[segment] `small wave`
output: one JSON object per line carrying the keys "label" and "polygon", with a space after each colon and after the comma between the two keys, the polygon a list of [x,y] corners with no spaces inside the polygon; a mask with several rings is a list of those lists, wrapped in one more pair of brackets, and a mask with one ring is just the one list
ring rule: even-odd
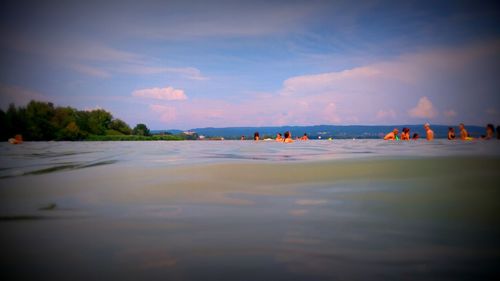
{"label": "small wave", "polygon": [[12,173],[7,175],[0,176],[0,179],[2,179],[21,176],[46,174],[60,171],[69,170],[73,170],[93,167],[105,165],[109,165],[118,162],[117,160],[104,160],[100,161],[88,163],[84,163],[66,164],[53,166],[46,168],[31,171],[23,172]]}

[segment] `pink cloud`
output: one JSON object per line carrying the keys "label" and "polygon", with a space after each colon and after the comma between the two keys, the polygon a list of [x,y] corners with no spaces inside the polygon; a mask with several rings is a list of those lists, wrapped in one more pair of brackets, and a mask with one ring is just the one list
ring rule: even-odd
{"label": "pink cloud", "polygon": [[165,123],[169,123],[176,120],[177,116],[176,112],[177,112],[176,108],[172,106],[154,104],[149,106],[152,111],[159,114],[160,116],[159,120]]}
{"label": "pink cloud", "polygon": [[437,116],[437,112],[434,107],[431,101],[425,96],[421,98],[420,98],[415,108],[410,109],[408,113],[409,113],[410,116],[418,118],[427,118],[431,119]]}
{"label": "pink cloud", "polygon": [[175,100],[186,100],[187,96],[185,95],[184,90],[178,89],[173,89],[175,88],[168,86],[170,87],[162,88],[152,88],[137,90],[132,93],[133,97],[147,98],[151,99],[166,100],[170,101]]}
{"label": "pink cloud", "polygon": [[[378,124],[386,122],[417,122],[421,119],[431,119],[435,122],[447,122],[459,112],[463,115],[461,107],[438,113],[439,106],[461,106],[455,104],[456,96],[442,93],[458,93],[456,84],[449,84],[450,80],[459,82],[455,77],[469,77],[468,73],[477,72],[477,66],[473,65],[479,58],[485,60],[493,54],[492,50],[498,46],[497,42],[490,43],[485,47],[475,45],[456,48],[423,50],[384,61],[344,70],[307,75],[294,76],[284,80],[280,89],[264,93],[253,94],[246,100],[233,101],[221,99],[200,98],[181,103],[169,104],[177,109],[175,122],[178,127],[189,128],[203,126],[261,126],[284,125],[343,124]],[[411,104],[411,100],[416,100],[417,104]],[[441,102],[436,106],[432,101]],[[462,115],[461,120],[468,121]],[[427,93],[423,98],[420,93]],[[496,114],[492,110],[488,114]]]}
{"label": "pink cloud", "polygon": [[376,115],[376,118],[379,119],[395,119],[396,117],[396,112],[392,109],[388,109],[390,110],[379,110]]}
{"label": "pink cloud", "polygon": [[450,118],[455,117],[457,116],[457,112],[451,109],[449,110],[444,111],[444,114],[445,116]]}

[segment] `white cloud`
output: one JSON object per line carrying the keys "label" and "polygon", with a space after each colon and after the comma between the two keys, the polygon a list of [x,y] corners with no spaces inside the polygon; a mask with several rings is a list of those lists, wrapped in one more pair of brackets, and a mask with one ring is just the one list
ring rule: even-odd
{"label": "white cloud", "polygon": [[367,66],[365,67],[359,67],[336,72],[320,73],[322,74],[305,75],[292,77],[284,81],[282,92],[283,95],[290,95],[299,93],[323,91],[334,88],[341,88],[349,82],[353,82],[360,79],[364,79],[376,76],[380,74],[380,71],[374,67]]}
{"label": "white cloud", "polygon": [[175,88],[168,86],[170,87],[160,88],[152,88],[137,90],[131,94],[135,97],[146,98],[162,100],[166,100],[170,101],[175,100],[185,100],[188,98],[187,97],[182,89],[173,89]]}
{"label": "white cloud", "polygon": [[425,96],[421,98],[420,98],[415,108],[410,109],[408,113],[411,117],[422,118],[426,118],[431,119],[437,116],[437,112],[434,107],[431,101]]}

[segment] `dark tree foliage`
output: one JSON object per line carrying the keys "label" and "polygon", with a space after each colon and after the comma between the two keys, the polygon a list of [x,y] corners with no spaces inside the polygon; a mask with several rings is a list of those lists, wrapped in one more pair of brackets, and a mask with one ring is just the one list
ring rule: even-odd
{"label": "dark tree foliage", "polygon": [[148,136],[150,135],[150,131],[145,124],[138,124],[134,127],[133,132],[133,134],[136,135],[144,136]]}
{"label": "dark tree foliage", "polygon": [[[51,103],[35,101],[31,101],[26,107],[17,107],[12,103],[6,111],[0,110],[0,140],[4,141],[12,137],[17,134],[21,134],[25,140],[33,141],[44,140],[81,140],[93,135],[105,135],[110,131],[117,132],[117,134],[129,135],[133,132],[128,125],[123,121],[119,119],[113,119],[112,114],[104,110],[100,109],[89,111],[83,111],[68,107],[56,107]],[[142,124],[145,127],[138,131],[145,133],[143,135],[149,135],[149,131],[146,126]]]}
{"label": "dark tree foliage", "polygon": [[128,124],[127,124],[123,121],[119,119],[115,119],[113,120],[112,120],[109,126],[109,129],[116,131],[125,135],[130,135],[132,134],[132,130]]}

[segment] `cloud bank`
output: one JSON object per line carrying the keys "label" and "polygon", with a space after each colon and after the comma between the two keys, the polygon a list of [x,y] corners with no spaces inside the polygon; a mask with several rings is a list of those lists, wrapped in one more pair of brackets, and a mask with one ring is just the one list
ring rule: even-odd
{"label": "cloud bank", "polygon": [[187,96],[185,95],[184,90],[178,89],[173,89],[175,88],[168,86],[170,87],[160,88],[152,88],[137,90],[132,93],[132,96],[142,98],[146,98],[153,99],[170,101],[179,100],[186,100]]}

